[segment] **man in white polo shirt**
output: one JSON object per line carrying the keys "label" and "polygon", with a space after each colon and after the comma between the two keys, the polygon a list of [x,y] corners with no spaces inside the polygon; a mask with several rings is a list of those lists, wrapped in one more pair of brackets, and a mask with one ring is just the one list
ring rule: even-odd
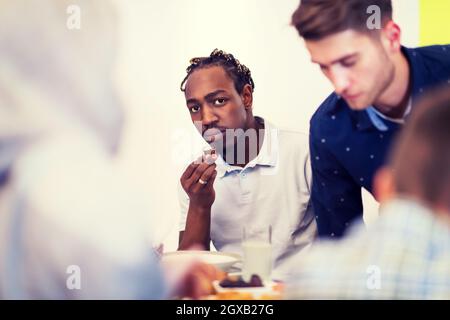
{"label": "man in white polo shirt", "polygon": [[311,175],[308,148],[308,137],[302,133],[277,129],[262,118],[253,116],[252,109],[252,97],[254,86],[250,70],[231,55],[215,49],[209,57],[192,59],[185,78],[180,86],[185,95],[187,106],[193,122],[205,140],[216,152],[206,156],[206,161],[197,161],[190,164],[181,176],[180,183],[181,223],[179,249],[183,250],[199,244],[208,250],[211,240],[218,251],[241,252],[241,244],[244,225],[251,232],[257,232],[271,227],[275,271],[282,272],[284,260],[290,255],[306,248],[311,244],[316,234],[316,225],[310,202]]}

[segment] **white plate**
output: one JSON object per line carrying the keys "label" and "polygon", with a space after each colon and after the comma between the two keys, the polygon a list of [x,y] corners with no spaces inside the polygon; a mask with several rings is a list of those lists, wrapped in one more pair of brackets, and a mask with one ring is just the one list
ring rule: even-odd
{"label": "white plate", "polygon": [[241,256],[237,254],[233,253],[216,252],[206,251],[190,250],[185,251],[180,251],[165,253],[162,258],[164,263],[172,263],[194,261],[199,261],[213,265],[220,269],[224,271],[228,271],[233,265],[241,260]]}

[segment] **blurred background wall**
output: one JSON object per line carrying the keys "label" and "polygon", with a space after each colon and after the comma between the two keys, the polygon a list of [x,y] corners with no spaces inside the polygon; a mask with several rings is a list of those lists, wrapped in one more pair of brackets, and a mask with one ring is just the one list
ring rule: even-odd
{"label": "blurred background wall", "polygon": [[420,45],[446,44],[450,43],[450,21],[449,17],[450,9],[450,0],[420,0],[419,6],[420,20]]}

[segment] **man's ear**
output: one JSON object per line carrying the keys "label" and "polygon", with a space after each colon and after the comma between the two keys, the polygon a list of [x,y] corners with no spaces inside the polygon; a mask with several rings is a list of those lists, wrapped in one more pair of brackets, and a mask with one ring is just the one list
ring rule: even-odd
{"label": "man's ear", "polygon": [[401,48],[401,31],[400,27],[396,23],[391,20],[385,25],[381,31],[382,35],[382,40],[384,45],[386,49],[393,53],[400,52]]}
{"label": "man's ear", "polygon": [[242,97],[244,106],[247,110],[252,108],[253,99],[252,92],[252,87],[248,84],[246,84],[243,88],[241,96]]}
{"label": "man's ear", "polygon": [[383,203],[389,200],[394,197],[396,193],[395,190],[395,186],[392,171],[390,168],[385,166],[379,169],[374,176],[373,187],[375,199],[381,203]]}

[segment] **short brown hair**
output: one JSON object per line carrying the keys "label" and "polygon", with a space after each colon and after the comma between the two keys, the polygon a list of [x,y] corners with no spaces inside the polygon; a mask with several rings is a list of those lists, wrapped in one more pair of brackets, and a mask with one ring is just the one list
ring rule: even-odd
{"label": "short brown hair", "polygon": [[380,7],[381,19],[383,25],[392,19],[392,7],[391,0],[301,0],[300,5],[292,16],[292,24],[305,40],[319,40],[332,34],[350,29],[366,32],[374,31],[367,28],[367,22],[369,15],[367,12],[368,7],[374,5]]}
{"label": "short brown hair", "polygon": [[446,88],[430,93],[422,102],[415,106],[415,110],[393,147],[390,159],[390,165],[393,171],[394,184],[397,192],[401,195],[414,196],[431,205],[444,205],[450,212],[450,89],[447,85]]}

